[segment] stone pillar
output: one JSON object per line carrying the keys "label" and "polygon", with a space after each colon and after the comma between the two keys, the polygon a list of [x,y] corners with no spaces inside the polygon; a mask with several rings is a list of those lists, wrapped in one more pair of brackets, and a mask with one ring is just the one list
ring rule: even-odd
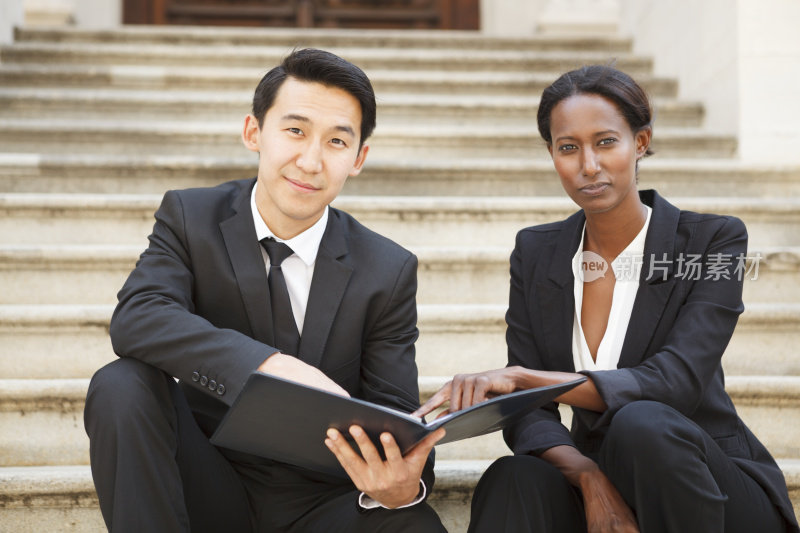
{"label": "stone pillar", "polygon": [[13,32],[15,26],[22,26],[24,19],[24,13],[23,0],[3,0],[0,3],[0,45],[4,44],[8,44],[12,42],[14,37]]}
{"label": "stone pillar", "polygon": [[84,28],[96,29],[113,28],[120,25],[122,21],[122,0],[23,0],[25,12],[25,25],[30,26],[59,26],[72,25]]}
{"label": "stone pillar", "polygon": [[736,30],[737,18],[735,3],[728,0],[672,0],[668,2],[657,0],[623,0],[621,15],[621,34],[632,37],[635,53],[654,58],[655,75],[677,78],[679,82],[679,99],[703,102],[706,109],[705,128],[711,132],[723,134],[736,134],[739,130],[738,107],[739,103],[738,84],[738,38]]}
{"label": "stone pillar", "polygon": [[45,27],[49,27],[70,25],[74,23],[74,0],[24,0],[25,21],[25,25],[31,27],[40,26]]}
{"label": "stone pillar", "polygon": [[590,34],[595,35],[609,34],[614,36],[618,32],[620,12],[620,0],[546,0],[537,20],[537,32],[541,34],[552,34],[563,35],[567,34],[582,35]]}
{"label": "stone pillar", "polygon": [[797,99],[800,89],[800,42],[795,31],[800,24],[800,4],[795,0],[703,0],[673,0],[669,3],[658,0],[622,0],[621,33],[633,37],[634,53],[653,56],[656,75],[678,78],[680,99],[702,101],[706,110],[704,128],[710,132],[737,136],[740,158],[744,162],[778,165],[800,165],[800,120],[800,103]]}
{"label": "stone pillar", "polygon": [[536,31],[537,18],[539,13],[548,0],[481,0],[480,6],[481,30],[485,35],[504,37],[521,37],[532,36]]}
{"label": "stone pillar", "polygon": [[122,0],[74,0],[75,4],[74,16],[76,25],[80,27],[96,29],[112,28],[121,25],[122,21]]}
{"label": "stone pillar", "polygon": [[740,105],[739,149],[742,160],[774,165],[800,164],[800,86],[800,39],[797,34],[797,29],[800,25],[800,3],[796,0],[738,0],[739,17],[738,22],[739,47],[738,74]]}

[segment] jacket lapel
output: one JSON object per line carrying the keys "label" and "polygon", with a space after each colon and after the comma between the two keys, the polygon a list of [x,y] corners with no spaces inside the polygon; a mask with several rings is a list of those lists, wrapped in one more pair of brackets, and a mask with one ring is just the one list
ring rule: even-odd
{"label": "jacket lapel", "polygon": [[340,261],[348,252],[344,229],[335,209],[330,208],[327,228],[321,242],[314,269],[298,356],[302,360],[312,366],[319,367],[330,331],[342,300],[353,270],[352,266]]}
{"label": "jacket lapel", "polygon": [[666,304],[675,286],[674,268],[675,264],[675,240],[680,213],[678,209],[669,203],[652,190],[639,192],[643,202],[653,208],[650,225],[646,237],[640,282],[617,368],[632,367],[640,363],[647,354],[647,350],[654,335]]}
{"label": "jacket lapel", "polygon": [[220,228],[253,334],[255,339],[271,346],[274,346],[274,336],[271,325],[272,320],[266,270],[254,226],[252,212],[250,206],[251,183],[250,187],[245,187],[238,197],[233,201],[234,216],[220,223]]}
{"label": "jacket lapel", "polygon": [[[572,270],[572,259],[579,245],[585,221],[583,212],[579,211],[564,221],[564,226],[559,234],[555,249],[550,261],[547,280],[538,283],[536,288],[537,300],[534,304],[541,306],[544,338],[546,347],[552,363],[558,365],[562,371],[575,372],[572,355],[572,329],[575,311],[574,292],[574,276]],[[563,357],[564,353],[570,357]]]}

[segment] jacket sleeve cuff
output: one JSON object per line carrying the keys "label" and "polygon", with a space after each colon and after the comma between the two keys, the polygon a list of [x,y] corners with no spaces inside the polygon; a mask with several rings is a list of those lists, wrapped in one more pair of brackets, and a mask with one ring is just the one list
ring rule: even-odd
{"label": "jacket sleeve cuff", "polygon": [[[359,506],[363,509],[388,508],[370,497],[363,492],[361,492],[358,501]],[[411,502],[405,505],[396,507],[396,510],[413,506],[423,501],[426,497],[427,491],[424,481],[420,480],[420,489],[416,498]]]}
{"label": "jacket sleeve cuff", "polygon": [[538,456],[545,451],[555,446],[564,445],[576,447],[566,427],[559,422],[552,421],[541,421],[527,427],[519,433],[511,448],[515,455],[533,455]]}
{"label": "jacket sleeve cuff", "polygon": [[607,410],[600,416],[595,425],[597,427],[607,424],[620,408],[632,402],[642,399],[642,393],[641,388],[633,372],[627,368],[613,370],[593,371],[580,371],[592,380],[600,395],[606,404]]}

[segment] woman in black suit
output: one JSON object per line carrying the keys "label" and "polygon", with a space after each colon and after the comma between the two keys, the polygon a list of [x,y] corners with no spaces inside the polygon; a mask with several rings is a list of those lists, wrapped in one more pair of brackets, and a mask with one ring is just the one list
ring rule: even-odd
{"label": "woman in black suit", "polygon": [[456,376],[416,413],[422,415],[449,400],[453,412],[495,395],[572,380],[582,374],[589,379],[556,400],[574,408],[571,432],[561,424],[556,402],[539,408],[503,433],[515,456],[500,458],[484,474],[473,497],[470,531],[530,531],[562,533],[592,531],[701,533],[798,531],[782,473],[768,452],[742,422],[724,388],[721,359],[741,312],[747,236],[743,223],[735,217],[681,212],[653,191],[637,191],[638,160],[650,154],[652,110],[645,92],[626,74],[607,66],[590,66],[564,74],[542,93],[537,122],[564,188],[581,210],[564,221],[520,230],[511,259],[511,286],[507,323],[508,367],[476,374]]}

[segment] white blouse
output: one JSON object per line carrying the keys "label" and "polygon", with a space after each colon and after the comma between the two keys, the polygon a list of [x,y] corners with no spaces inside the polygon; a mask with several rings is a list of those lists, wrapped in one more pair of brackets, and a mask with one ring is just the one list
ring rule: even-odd
{"label": "white blouse", "polygon": [[585,225],[580,243],[572,262],[574,278],[574,292],[575,310],[572,341],[573,359],[576,372],[584,370],[592,371],[616,369],[630,319],[639,284],[639,279],[642,265],[645,240],[651,217],[652,209],[647,205],[647,217],[644,225],[638,234],[610,265],[616,279],[613,291],[612,302],[606,330],[597,351],[596,361],[593,359],[585,338],[581,323],[581,315],[584,281],[591,282],[606,274],[598,264],[602,257],[592,252],[583,253]]}

